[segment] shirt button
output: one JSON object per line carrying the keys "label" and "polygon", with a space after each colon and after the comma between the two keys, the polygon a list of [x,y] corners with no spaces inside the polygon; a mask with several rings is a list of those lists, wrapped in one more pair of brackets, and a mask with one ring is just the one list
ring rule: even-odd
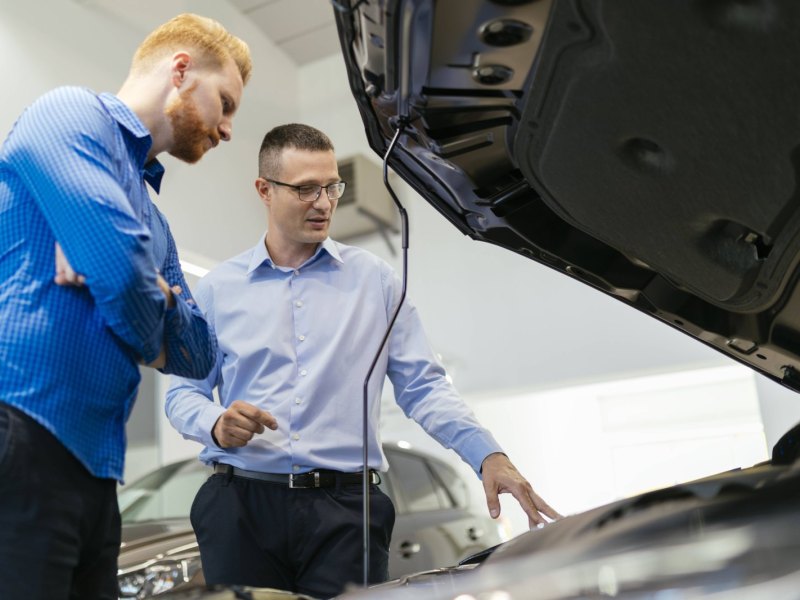
{"label": "shirt button", "polygon": [[292,436],[293,440],[298,441],[300,438],[299,434],[295,434]]}
{"label": "shirt button", "polygon": [[303,302],[299,300],[295,303],[297,307],[301,307],[303,306]]}
{"label": "shirt button", "polygon": [[298,339],[299,341],[303,341],[305,340],[305,336],[304,335],[300,335],[299,337],[298,335]]}
{"label": "shirt button", "polygon": [[296,270],[293,272],[294,276],[299,276],[299,274],[300,274],[298,270]]}
{"label": "shirt button", "polygon": [[298,472],[300,468],[299,465],[293,465],[292,467],[293,471]]}
{"label": "shirt button", "polygon": [[300,403],[301,405],[301,400],[298,396],[298,398],[295,398],[295,404],[299,405]]}
{"label": "shirt button", "polygon": [[300,375],[302,376],[306,376],[307,374],[307,370],[304,369],[300,371]]}

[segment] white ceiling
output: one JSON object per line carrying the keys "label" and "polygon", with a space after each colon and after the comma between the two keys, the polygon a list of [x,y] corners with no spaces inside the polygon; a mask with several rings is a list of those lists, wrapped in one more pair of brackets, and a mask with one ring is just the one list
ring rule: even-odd
{"label": "white ceiling", "polygon": [[244,14],[299,66],[340,52],[340,48],[334,18],[334,8],[329,0],[230,0],[231,4],[237,8]]}
{"label": "white ceiling", "polygon": [[[341,53],[334,17],[334,10],[331,0],[228,0],[229,4],[244,15],[290,58],[298,67],[319,59]],[[143,0],[72,0],[79,4],[104,11],[146,31],[156,24],[167,20],[176,14],[176,4],[184,9],[188,1],[159,2],[152,0],[146,3],[147,10],[142,9]]]}

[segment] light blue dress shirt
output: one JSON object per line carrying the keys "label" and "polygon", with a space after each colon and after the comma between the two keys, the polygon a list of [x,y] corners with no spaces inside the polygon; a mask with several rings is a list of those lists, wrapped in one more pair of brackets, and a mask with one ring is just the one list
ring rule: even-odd
{"label": "light blue dress shirt", "polygon": [[[206,445],[199,458],[206,463],[219,462],[250,470],[273,473],[300,473],[319,468],[353,472],[362,469],[362,409],[363,381],[401,293],[401,282],[388,264],[368,252],[327,239],[310,259],[296,270],[273,265],[262,238],[258,245],[212,270],[197,286],[195,298],[218,334],[218,360],[210,376],[202,381],[173,377],[165,406],[169,420],[184,437]],[[406,299],[369,384],[369,468],[384,470],[388,467],[381,449],[379,427],[380,400],[386,374],[392,383],[398,405],[444,447],[453,449],[477,472],[488,454],[502,451],[492,435],[481,426],[449,382],[431,350],[415,308]],[[277,419],[279,429],[256,436],[244,448],[220,449],[210,435],[216,420],[234,400],[243,400],[269,412]],[[213,388],[218,387],[219,403],[214,400]]]}
{"label": "light blue dress shirt", "polygon": [[[191,302],[167,222],[149,199],[146,182],[158,191],[164,169],[158,161],[146,161],[152,142],[149,130],[119,98],[76,87],[62,87],[45,94],[23,112],[0,150],[0,401],[15,406],[49,429],[95,476],[121,479],[124,467],[125,424],[135,398],[140,377],[137,361],[152,362],[165,342],[169,358],[165,371],[198,377],[207,376],[216,355],[215,339],[200,311]],[[55,285],[55,241],[59,242],[74,269],[86,277],[85,287]],[[166,309],[165,298],[156,283],[156,268],[171,285],[181,285],[184,291],[173,309]]]}

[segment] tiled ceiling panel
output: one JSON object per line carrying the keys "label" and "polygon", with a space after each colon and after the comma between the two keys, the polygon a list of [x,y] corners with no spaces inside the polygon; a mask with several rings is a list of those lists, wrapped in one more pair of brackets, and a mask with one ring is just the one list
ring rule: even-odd
{"label": "tiled ceiling panel", "polygon": [[299,66],[340,52],[334,19],[334,8],[329,0],[230,0],[232,4],[252,20],[255,24]]}

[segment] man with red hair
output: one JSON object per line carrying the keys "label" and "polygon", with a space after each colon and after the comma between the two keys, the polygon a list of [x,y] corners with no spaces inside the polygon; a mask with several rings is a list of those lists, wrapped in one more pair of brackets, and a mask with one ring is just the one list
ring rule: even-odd
{"label": "man with red hair", "polygon": [[0,599],[118,598],[117,559],[120,541],[120,520],[115,488],[123,473],[125,425],[138,389],[140,363],[188,377],[204,377],[214,364],[216,348],[213,332],[190,298],[167,221],[150,200],[147,185],[158,193],[164,169],[156,157],[164,151],[193,164],[221,141],[231,140],[232,122],[251,70],[248,46],[211,19],[183,13],[152,32],[136,52],[129,75],[116,95],[75,87],[60,87],[39,98],[22,113],[0,150],[0,438]]}

